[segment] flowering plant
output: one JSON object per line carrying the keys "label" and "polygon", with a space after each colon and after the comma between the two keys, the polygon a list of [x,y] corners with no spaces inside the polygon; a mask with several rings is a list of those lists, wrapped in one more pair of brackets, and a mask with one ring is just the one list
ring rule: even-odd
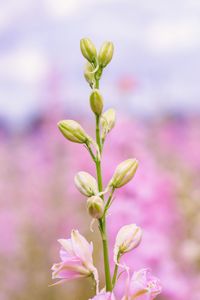
{"label": "flowering plant", "polygon": [[148,269],[143,269],[136,271],[130,277],[130,272],[128,266],[120,264],[120,260],[123,255],[128,252],[139,246],[142,238],[142,231],[140,227],[135,224],[128,224],[122,227],[119,231],[116,238],[113,254],[113,260],[115,265],[112,277],[111,274],[107,230],[106,223],[108,212],[112,204],[116,190],[128,183],[134,176],[138,166],[138,160],[130,158],[120,163],[117,167],[112,177],[105,188],[103,188],[102,177],[101,163],[104,144],[108,134],[114,128],[116,116],[115,110],[111,108],[103,113],[104,100],[99,90],[99,82],[105,67],[108,65],[112,58],[114,49],[112,42],[104,42],[98,54],[94,45],[89,38],[83,38],[80,43],[81,52],[87,61],[84,73],[85,78],[91,87],[92,91],[90,95],[90,107],[95,116],[96,122],[96,136],[95,140],[86,133],[79,123],[73,120],[63,120],[58,123],[58,127],[65,138],[73,142],[82,144],[87,148],[96,167],[96,179],[91,175],[84,171],[79,172],[75,177],[75,185],[80,192],[87,197],[87,209],[93,220],[97,220],[102,241],[105,277],[105,288],[99,289],[99,278],[97,269],[94,265],[92,256],[93,250],[93,244],[88,242],[77,230],[72,230],[71,234],[71,238],[57,240],[61,245],[60,256],[61,262],[53,265],[52,270],[52,279],[59,279],[54,285],[73,279],[81,277],[91,277],[95,283],[96,291],[93,300],[116,300],[115,287],[121,273],[119,275],[119,268],[127,273],[126,287],[121,300],[150,300],[155,298],[161,291],[161,286],[159,281],[156,277],[152,276]]}

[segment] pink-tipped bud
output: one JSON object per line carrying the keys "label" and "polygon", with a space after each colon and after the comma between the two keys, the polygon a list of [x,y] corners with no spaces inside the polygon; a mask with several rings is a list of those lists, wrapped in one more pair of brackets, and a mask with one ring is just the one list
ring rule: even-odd
{"label": "pink-tipped bud", "polygon": [[104,202],[100,196],[93,196],[87,199],[87,208],[90,215],[94,218],[99,219],[103,216],[104,210]]}
{"label": "pink-tipped bud", "polygon": [[138,161],[135,159],[127,159],[118,165],[115,171],[113,176],[110,181],[108,185],[110,187],[116,188],[120,188],[131,180],[135,174],[138,167]]}
{"label": "pink-tipped bud", "polygon": [[114,250],[114,260],[117,264],[118,262],[118,258],[125,253],[130,251],[135,248],[140,244],[142,236],[142,231],[140,227],[139,227],[135,224],[129,224],[131,225],[126,225],[121,228],[118,233],[116,239]]}

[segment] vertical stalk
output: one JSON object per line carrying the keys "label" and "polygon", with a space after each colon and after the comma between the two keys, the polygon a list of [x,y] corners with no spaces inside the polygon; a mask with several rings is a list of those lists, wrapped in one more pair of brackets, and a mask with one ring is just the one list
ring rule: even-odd
{"label": "vertical stalk", "polygon": [[101,167],[101,162],[97,160],[96,163],[96,171],[97,175],[98,189],[100,193],[103,189],[102,182]]}
{"label": "vertical stalk", "polygon": [[101,232],[103,247],[104,263],[105,275],[106,287],[106,291],[112,291],[112,284],[110,272],[109,259],[108,242],[106,231],[106,222],[105,218],[101,218],[99,222],[100,224]]}
{"label": "vertical stalk", "polygon": [[[96,116],[96,142],[99,147],[100,154],[102,151],[102,144],[100,134],[100,117],[98,116]],[[100,160],[99,159],[99,164],[101,164]]]}
{"label": "vertical stalk", "polygon": [[[104,264],[105,274],[106,287],[106,291],[111,291],[112,289],[112,285],[110,271],[109,259],[108,242],[106,230],[106,220],[104,215],[99,221],[99,225],[102,239],[103,247]],[[99,192],[102,192],[103,188],[102,179],[101,165],[101,161],[100,158],[96,160],[96,169],[98,185]],[[99,116],[96,116],[96,141],[99,147],[100,152],[100,154],[102,150],[101,146],[100,129],[99,124],[100,120]],[[103,199],[103,194],[102,197]]]}
{"label": "vertical stalk", "polygon": [[99,80],[96,79],[96,81],[95,88],[98,89],[99,89]]}
{"label": "vertical stalk", "polygon": [[118,266],[116,263],[113,276],[112,281],[112,285],[114,289],[116,283],[118,270]]}

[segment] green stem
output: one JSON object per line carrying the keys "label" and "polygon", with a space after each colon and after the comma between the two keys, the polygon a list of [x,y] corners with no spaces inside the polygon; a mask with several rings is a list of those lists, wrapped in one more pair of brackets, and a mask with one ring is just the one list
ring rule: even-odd
{"label": "green stem", "polygon": [[104,264],[105,274],[106,287],[106,291],[112,291],[112,284],[110,271],[109,260],[108,242],[106,231],[106,220],[102,218],[102,219],[99,220],[100,230],[102,239],[103,247]]}
{"label": "green stem", "polygon": [[110,195],[104,209],[104,215],[105,217],[108,209],[109,209],[112,199],[115,188],[113,187],[111,191]]}
{"label": "green stem", "polygon": [[[111,291],[112,289],[112,285],[110,271],[109,259],[108,242],[106,230],[106,220],[104,215],[99,221],[99,226],[102,239],[103,247],[104,264],[105,274],[106,287],[106,291]],[[96,162],[96,169],[98,185],[99,192],[102,192],[103,188],[102,180],[101,163],[100,159],[97,159]],[[100,135],[99,120],[99,116],[96,116],[96,141],[99,147],[100,153],[101,151],[101,140]],[[102,197],[103,200],[103,194],[101,197]]]}
{"label": "green stem", "polygon": [[95,88],[98,89],[99,89],[99,80],[96,80],[96,84]]}
{"label": "green stem", "polygon": [[89,143],[86,143],[86,147],[88,150],[94,162],[96,162],[96,158],[91,148]]}
{"label": "green stem", "polygon": [[100,118],[97,114],[96,117],[96,140],[97,144],[99,147],[100,154],[102,151],[102,144],[100,134]]}
{"label": "green stem", "polygon": [[97,176],[98,186],[99,192],[102,192],[103,188],[102,182],[101,167],[101,160],[100,162],[97,158],[96,163],[96,170]]}
{"label": "green stem", "polygon": [[118,270],[118,266],[119,265],[115,264],[114,275],[113,273],[112,284],[113,289],[114,288],[116,283]]}
{"label": "green stem", "polygon": [[117,264],[116,262],[115,267],[112,280],[112,288],[114,289],[117,279],[118,269],[119,266],[118,265],[120,258],[120,251],[117,256]]}

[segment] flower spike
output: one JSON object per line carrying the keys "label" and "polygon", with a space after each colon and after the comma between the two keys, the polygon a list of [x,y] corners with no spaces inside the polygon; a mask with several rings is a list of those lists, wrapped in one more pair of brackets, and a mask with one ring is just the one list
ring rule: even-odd
{"label": "flower spike", "polygon": [[[107,219],[111,205],[115,197],[114,193],[120,188],[130,181],[134,176],[138,167],[138,161],[135,159],[128,159],[122,162],[117,166],[111,179],[105,188],[102,173],[102,162],[103,148],[105,140],[110,131],[114,128],[116,120],[116,114],[113,108],[103,111],[104,105],[104,101],[99,89],[99,84],[104,68],[109,64],[112,59],[114,51],[113,43],[109,41],[104,42],[98,53],[95,46],[89,38],[83,38],[80,42],[80,47],[82,54],[87,61],[84,71],[84,77],[89,84],[92,90],[89,99],[91,109],[94,114],[96,127],[95,130],[96,136],[94,140],[88,135],[78,122],[71,120],[63,120],[58,123],[58,128],[66,139],[75,143],[82,144],[88,151],[95,165],[96,173],[96,178],[86,172],[81,171],[76,174],[74,179],[77,189],[85,196],[87,210],[92,219],[90,225],[90,229],[93,233],[93,225],[95,221],[98,222],[98,226],[101,237],[103,254],[105,287],[99,292],[99,279],[98,272],[93,262],[93,244],[88,242],[77,230],[71,230],[71,238],[58,240],[61,246],[60,253],[60,262],[52,265],[52,279],[58,280],[54,285],[77,278],[84,278],[89,277],[95,282],[96,294],[90,300],[116,300],[115,288],[120,276],[123,272],[127,272],[128,277],[125,290],[120,300],[153,300],[161,291],[161,286],[159,281],[156,277],[152,276],[148,269],[142,269],[133,273],[131,278],[129,268],[126,264],[121,264],[120,259],[123,255],[139,246],[142,238],[142,229],[135,224],[131,224],[122,226],[117,235],[114,247],[114,258],[115,266],[112,275],[111,271],[109,257],[109,241],[107,235]],[[120,267],[123,271],[118,273]]]}

